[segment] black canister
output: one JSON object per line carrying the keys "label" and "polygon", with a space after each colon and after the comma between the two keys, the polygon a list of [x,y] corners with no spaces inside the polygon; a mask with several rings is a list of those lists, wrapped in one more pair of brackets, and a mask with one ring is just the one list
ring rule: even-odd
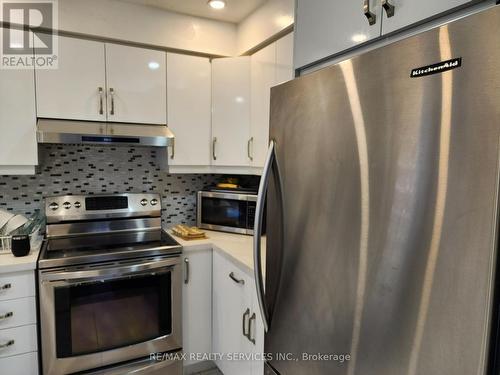
{"label": "black canister", "polygon": [[30,252],[30,240],[28,235],[13,235],[12,237],[12,241],[11,250],[14,256],[16,257],[20,257],[27,256]]}

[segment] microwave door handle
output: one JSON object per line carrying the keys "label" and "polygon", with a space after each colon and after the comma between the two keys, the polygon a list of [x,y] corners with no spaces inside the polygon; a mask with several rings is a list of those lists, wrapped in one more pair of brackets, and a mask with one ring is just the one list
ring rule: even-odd
{"label": "microwave door handle", "polygon": [[[278,189],[279,206],[281,211],[281,218],[284,219],[284,204],[283,185],[279,165],[276,156],[276,142],[272,140],[269,147],[268,152],[264,166],[263,173],[260,182],[256,208],[254,226],[253,248],[254,264],[254,276],[259,306],[263,322],[265,332],[269,332],[270,322],[270,316],[265,299],[262,271],[261,250],[261,243],[263,219],[265,202],[269,185],[269,179],[273,173],[276,188]],[[284,234],[284,230],[281,231],[282,237],[279,245],[283,247]]]}
{"label": "microwave door handle", "polygon": [[73,282],[78,282],[106,277],[110,280],[115,279],[119,279],[127,276],[139,274],[146,272],[150,272],[160,268],[168,267],[172,267],[179,263],[175,258],[170,260],[151,262],[120,267],[94,269],[90,271],[82,270],[84,271],[72,271],[66,272],[46,273],[41,275],[42,282],[51,281],[64,281],[69,280]]}

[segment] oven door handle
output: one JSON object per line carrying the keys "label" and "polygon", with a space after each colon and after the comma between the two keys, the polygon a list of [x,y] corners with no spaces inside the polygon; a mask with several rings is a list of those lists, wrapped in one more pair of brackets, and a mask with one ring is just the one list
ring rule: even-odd
{"label": "oven door handle", "polygon": [[120,267],[108,267],[98,268],[91,270],[59,272],[51,273],[50,272],[42,274],[42,282],[50,281],[48,282],[71,280],[75,282],[78,281],[83,281],[95,279],[99,279],[103,277],[108,277],[109,280],[114,279],[119,279],[131,275],[135,275],[143,273],[149,273],[157,269],[168,267],[172,267],[179,264],[178,258],[172,258],[174,259],[161,260],[136,264]]}

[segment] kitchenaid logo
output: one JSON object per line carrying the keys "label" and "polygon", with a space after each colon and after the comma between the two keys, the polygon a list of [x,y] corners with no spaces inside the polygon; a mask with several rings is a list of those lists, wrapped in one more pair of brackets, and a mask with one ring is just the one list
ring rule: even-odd
{"label": "kitchenaid logo", "polygon": [[5,69],[31,69],[35,66],[40,69],[57,69],[57,52],[58,47],[57,36],[52,30],[57,30],[57,0],[33,0],[29,1],[17,0],[0,0],[0,19],[6,27],[0,28],[1,36],[1,45],[0,68]]}
{"label": "kitchenaid logo", "polygon": [[425,76],[435,74],[441,73],[447,71],[461,67],[462,62],[462,58],[456,58],[449,60],[445,61],[435,64],[423,67],[417,68],[412,70],[411,74],[411,78],[416,78]]}

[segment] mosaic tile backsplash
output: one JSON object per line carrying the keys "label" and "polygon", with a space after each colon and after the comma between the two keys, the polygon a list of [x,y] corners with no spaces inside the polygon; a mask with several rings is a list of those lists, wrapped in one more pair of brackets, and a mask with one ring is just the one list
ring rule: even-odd
{"label": "mosaic tile backsplash", "polygon": [[162,194],[162,221],[165,228],[175,224],[195,225],[196,220],[196,192],[207,186],[213,185],[220,176],[191,174],[169,175],[161,166],[162,150],[151,147],[103,146],[82,145],[39,145],[39,166],[36,176],[0,176],[0,208],[21,214],[29,215],[44,207],[44,197],[48,196],[72,194],[92,194],[135,193],[148,192]]}

